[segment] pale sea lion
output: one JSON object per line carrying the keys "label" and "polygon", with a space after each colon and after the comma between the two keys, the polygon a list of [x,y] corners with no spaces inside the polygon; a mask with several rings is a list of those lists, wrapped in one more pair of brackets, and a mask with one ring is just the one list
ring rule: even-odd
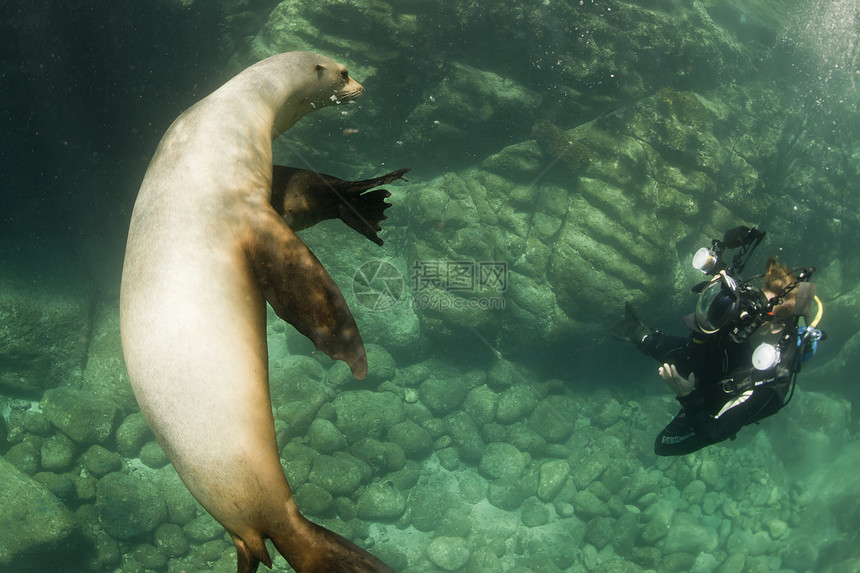
{"label": "pale sea lion", "polygon": [[[305,519],[298,510],[279,461],[268,384],[265,302],[330,356],[347,362],[356,378],[364,378],[368,366],[361,337],[341,292],[317,259],[285,223],[278,210],[303,224],[342,213],[318,213],[318,209],[332,209],[331,198],[301,200],[309,185],[290,184],[290,174],[308,178],[311,172],[276,169],[282,187],[272,205],[272,141],[308,112],[358,97],[364,91],[341,64],[313,53],[295,52],[273,56],[250,67],[182,114],[165,133],[145,175],[132,215],[123,272],[120,306],[122,343],[130,379],[141,410],[160,444],[194,497],[228,530],[236,545],[238,573],[255,572],[260,562],[272,566],[264,541],[268,538],[297,571],[392,571],[383,562],[341,537]],[[378,189],[363,200],[357,190],[349,202],[365,219],[349,213],[344,219],[374,241],[388,192]],[[399,178],[403,171],[378,178],[389,181]]]}

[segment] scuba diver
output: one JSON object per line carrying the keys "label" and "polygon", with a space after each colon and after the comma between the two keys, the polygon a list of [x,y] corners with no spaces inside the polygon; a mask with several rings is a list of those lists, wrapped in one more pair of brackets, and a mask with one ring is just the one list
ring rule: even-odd
{"label": "scuba diver", "polygon": [[[740,276],[747,261],[764,236],[764,232],[742,226],[726,231],[722,241],[713,240],[711,248],[704,247],[694,255],[693,266],[712,278],[692,287],[699,296],[695,312],[685,317],[684,322],[693,331],[688,337],[668,336],[641,323],[629,302],[625,304],[625,320],[610,331],[613,337],[633,343],[644,353],[660,362],[659,374],[676,395],[682,409],[657,437],[654,448],[656,455],[686,455],[711,444],[734,438],[740,429],[774,414],[790,402],[802,363],[811,358],[825,334],[817,328],[823,309],[814,283],[808,282],[815,268],[803,267],[792,270],[772,257],[768,258],[765,273],[743,282]],[[724,250],[740,248],[728,268],[723,258]],[[753,287],[750,281],[764,277],[762,288]],[[809,320],[814,301],[817,306],[815,317]]]}

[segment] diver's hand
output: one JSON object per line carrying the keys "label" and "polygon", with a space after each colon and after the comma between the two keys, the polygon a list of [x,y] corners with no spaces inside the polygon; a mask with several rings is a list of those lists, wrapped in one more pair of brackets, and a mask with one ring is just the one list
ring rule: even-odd
{"label": "diver's hand", "polygon": [[689,378],[685,378],[679,374],[675,365],[664,364],[659,368],[658,372],[673,392],[679,397],[687,396],[693,390],[695,380],[693,372],[690,374]]}

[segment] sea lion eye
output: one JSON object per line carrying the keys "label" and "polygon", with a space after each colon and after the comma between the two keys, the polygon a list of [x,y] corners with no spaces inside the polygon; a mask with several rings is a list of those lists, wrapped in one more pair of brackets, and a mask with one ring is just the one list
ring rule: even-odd
{"label": "sea lion eye", "polygon": [[349,78],[348,70],[344,69],[345,70],[342,70],[340,75],[344,81],[347,81]]}

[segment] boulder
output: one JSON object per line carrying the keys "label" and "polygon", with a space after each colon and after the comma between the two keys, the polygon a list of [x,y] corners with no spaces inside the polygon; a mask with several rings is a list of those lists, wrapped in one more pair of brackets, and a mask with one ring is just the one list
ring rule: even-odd
{"label": "boulder", "polygon": [[0,457],[0,538],[0,569],[25,553],[51,547],[69,537],[74,527],[74,518],[63,504],[42,485],[21,472],[8,462]]}

